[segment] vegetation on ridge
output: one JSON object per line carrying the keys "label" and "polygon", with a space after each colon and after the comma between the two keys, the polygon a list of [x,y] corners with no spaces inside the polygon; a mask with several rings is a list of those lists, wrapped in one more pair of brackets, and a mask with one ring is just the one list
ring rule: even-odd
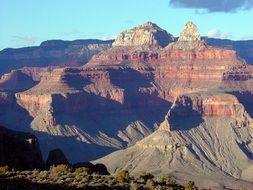
{"label": "vegetation on ridge", "polygon": [[97,173],[92,173],[90,169],[85,167],[73,168],[67,165],[60,164],[56,166],[51,166],[49,170],[42,171],[35,169],[32,171],[9,171],[8,166],[4,166],[0,167],[0,189],[17,189],[21,190],[23,189],[28,190],[33,189],[40,190],[71,189],[108,189],[141,190],[196,190],[198,189],[193,181],[186,182],[184,187],[181,185],[177,184],[175,179],[167,174],[161,174],[159,177],[155,177],[151,174],[147,172],[141,172],[139,176],[135,178],[129,174],[128,170],[120,170],[114,175],[101,175]]}

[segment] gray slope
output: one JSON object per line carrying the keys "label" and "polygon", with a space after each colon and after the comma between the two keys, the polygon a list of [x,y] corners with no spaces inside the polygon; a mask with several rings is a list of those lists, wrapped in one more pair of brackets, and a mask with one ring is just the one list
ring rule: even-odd
{"label": "gray slope", "polygon": [[[115,152],[94,162],[104,163],[112,173],[121,168],[129,170],[133,175],[137,175],[141,171],[147,171],[157,175],[161,173],[169,173],[180,180],[189,179],[195,180],[199,186],[206,186],[216,188],[225,186],[231,188],[242,187],[246,189],[251,189],[253,182],[252,167],[253,169],[253,129],[248,127],[240,128],[236,128],[236,120],[223,118],[221,119],[211,117],[207,118],[202,118],[205,120],[197,127],[189,130],[173,131],[167,131],[159,130],[150,135],[129,148]],[[252,182],[246,182],[246,180]]]}

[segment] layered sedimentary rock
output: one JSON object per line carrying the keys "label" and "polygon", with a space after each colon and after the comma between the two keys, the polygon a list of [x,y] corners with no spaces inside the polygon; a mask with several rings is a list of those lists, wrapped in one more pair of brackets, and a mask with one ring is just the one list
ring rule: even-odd
{"label": "layered sedimentary rock", "polygon": [[159,46],[164,47],[174,40],[173,36],[166,31],[162,29],[155,24],[150,22],[148,22],[141,25],[139,26],[130,30],[123,31],[116,39],[112,46],[115,47],[140,46]]}
{"label": "layered sedimentary rock", "polygon": [[244,108],[243,104],[239,103],[238,99],[233,95],[225,93],[217,92],[207,92],[203,93],[195,93],[186,95],[182,95],[176,98],[176,99],[166,116],[165,121],[161,124],[160,129],[173,130],[177,130],[177,121],[181,120],[185,118],[190,118],[197,117],[195,118],[206,117],[227,118],[231,119],[231,121],[235,119],[237,127],[253,127],[253,121],[249,114]]}
{"label": "layered sedimentary rock", "polygon": [[222,39],[212,38],[203,37],[203,38],[209,45],[217,47],[222,48],[228,49],[235,50],[240,57],[244,59],[248,64],[252,64],[253,62],[253,40],[249,40],[235,41],[226,39]]}
{"label": "layered sedimentary rock", "polygon": [[[185,183],[184,179],[194,180],[199,187],[215,189],[222,189],[226,188],[235,189],[252,189],[252,171],[249,172],[252,167],[252,153],[253,149],[252,138],[252,128],[247,127],[237,128],[236,123],[236,119],[211,117],[207,116],[202,118],[200,122],[189,118],[182,121],[184,127],[173,131],[158,130],[134,145],[124,150],[117,151],[105,157],[95,161],[92,163],[104,163],[107,167],[109,172],[113,173],[121,169],[129,170],[131,174],[137,176],[144,170],[150,172],[155,175],[159,175],[162,173],[168,173],[182,183]],[[196,123],[190,129],[185,126],[195,122]]]}
{"label": "layered sedimentary rock", "polygon": [[[168,104],[157,97],[157,92],[156,90],[145,74],[140,73],[131,68],[121,67],[102,68],[72,68],[54,69],[52,72],[48,71],[42,75],[39,84],[24,92],[15,93],[18,105],[26,109],[33,119],[30,125],[31,129],[37,132],[43,132],[56,138],[65,137],[74,138],[76,144],[85,143],[104,147],[103,150],[107,147],[120,148],[124,147],[126,143],[130,144],[136,142],[151,132],[154,124],[161,116]],[[87,159],[94,158],[95,153],[90,152],[86,154],[79,155],[78,158],[73,154],[69,150],[68,146],[64,147],[62,143],[60,146],[67,154],[66,155],[71,158],[71,161],[80,161],[80,159]],[[50,149],[47,146],[46,152]],[[156,111],[151,110],[156,107]]]}
{"label": "layered sedimentary rock", "polygon": [[222,49],[209,46],[202,40],[195,25],[191,22],[188,22],[178,41],[171,43],[165,48],[159,50],[153,47],[141,49],[135,48],[127,45],[124,49],[120,48],[113,48],[104,52],[94,56],[90,62],[85,67],[96,67],[123,66],[130,67],[140,72],[146,71],[146,75],[149,75],[156,85],[160,97],[169,101],[173,101],[178,95],[190,92],[205,91],[209,88],[219,88],[224,81],[246,81],[252,78],[252,67],[246,64],[245,62],[238,58],[236,52],[232,50]]}
{"label": "layered sedimentary rock", "polygon": [[[253,121],[242,105],[238,101],[234,95],[217,92],[207,93],[197,93],[180,96],[176,99],[158,130],[134,145],[124,150],[117,151],[103,158],[94,161],[94,163],[104,163],[112,174],[121,169],[129,170],[133,175],[137,175],[144,169],[155,175],[159,175],[162,173],[168,173],[180,181],[183,179],[190,179],[196,181],[199,187],[209,187],[213,189],[226,188],[236,189],[241,188],[250,190],[253,182],[252,173],[248,171],[252,168],[252,161],[253,141],[252,137],[253,131]],[[120,157],[120,162],[117,161]]]}
{"label": "layered sedimentary rock", "polygon": [[34,86],[36,83],[32,78],[21,71],[19,70],[15,70],[11,72],[3,75],[0,79],[0,90],[11,91],[17,92],[18,91],[26,90]]}
{"label": "layered sedimentary rock", "polygon": [[42,158],[37,138],[31,134],[27,133],[18,132],[7,129],[3,127],[0,127],[0,164],[1,166],[8,165],[10,169],[11,168],[18,170],[31,170],[35,168],[42,168],[44,164]]}
{"label": "layered sedimentary rock", "polygon": [[[82,67],[48,68],[41,69],[35,68],[24,68],[19,70],[21,74],[27,76],[29,80],[35,82],[30,87],[17,89],[12,97],[19,108],[25,110],[28,121],[27,128],[37,133],[39,138],[43,141],[43,150],[50,150],[59,147],[65,152],[67,157],[72,161],[88,160],[97,156],[101,156],[113,150],[132,145],[154,131],[163,120],[171,105],[175,100],[189,102],[194,109],[190,112],[197,115],[197,122],[192,120],[192,126],[196,125],[201,121],[201,117],[224,117],[233,119],[240,116],[241,122],[236,123],[239,128],[251,120],[243,110],[244,106],[246,111],[250,110],[253,104],[246,105],[245,100],[253,97],[252,92],[253,83],[252,74],[253,69],[237,56],[236,52],[232,50],[222,49],[210,46],[200,39],[196,26],[192,23],[187,24],[179,40],[163,48],[164,44],[159,39],[166,33],[151,22],[122,33],[117,39],[113,47],[94,56],[89,63]],[[17,123],[24,121],[23,117],[16,117],[17,111],[13,114],[9,114],[7,118],[13,117]],[[85,145],[89,153],[84,153],[72,147]],[[4,77],[2,84],[9,84],[13,77]],[[221,94],[209,96],[205,94],[218,90]],[[172,123],[171,129],[181,130],[181,125],[177,126]],[[238,100],[230,94],[236,94],[240,92],[247,92],[238,96]],[[5,76],[12,76],[17,70]],[[6,115],[0,115],[0,122]],[[4,122],[12,122],[14,121],[5,119]],[[189,93],[195,93],[195,96],[189,96]],[[176,113],[176,108],[172,106],[172,110]],[[106,150],[97,154],[98,150]]]}

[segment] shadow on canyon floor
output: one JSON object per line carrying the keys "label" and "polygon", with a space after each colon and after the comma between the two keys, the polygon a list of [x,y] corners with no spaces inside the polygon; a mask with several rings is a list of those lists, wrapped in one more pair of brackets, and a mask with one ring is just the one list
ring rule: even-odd
{"label": "shadow on canyon floor", "polygon": [[97,144],[90,144],[77,140],[76,137],[71,137],[55,136],[49,135],[46,133],[33,131],[33,133],[39,140],[40,145],[42,153],[44,159],[45,161],[48,156],[48,154],[51,150],[59,148],[63,151],[68,160],[72,163],[80,162],[84,162],[94,160],[104,156],[118,149],[110,147],[95,145]]}

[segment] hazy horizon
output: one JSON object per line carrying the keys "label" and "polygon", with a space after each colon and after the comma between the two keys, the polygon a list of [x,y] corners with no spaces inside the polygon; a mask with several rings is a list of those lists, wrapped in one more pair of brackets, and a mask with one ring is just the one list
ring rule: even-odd
{"label": "hazy horizon", "polygon": [[239,2],[235,0],[230,1],[226,0],[209,2],[196,0],[187,1],[181,0],[169,0],[147,1],[141,0],[137,1],[133,0],[124,1],[112,0],[101,1],[97,0],[90,1],[74,0],[76,1],[58,0],[53,1],[47,0],[41,2],[29,0],[22,1],[14,0],[9,1],[3,0],[0,3],[0,14],[3,21],[0,33],[0,49],[39,45],[43,41],[57,39],[65,40],[86,39],[103,39],[101,40],[113,39],[123,30],[128,29],[148,21],[153,22],[173,35],[178,36],[187,20],[191,20],[198,26],[201,36],[205,36],[217,38],[223,38],[235,40],[244,40],[253,39],[253,28],[250,24],[253,17],[252,7],[253,5],[253,0],[244,0]]}

